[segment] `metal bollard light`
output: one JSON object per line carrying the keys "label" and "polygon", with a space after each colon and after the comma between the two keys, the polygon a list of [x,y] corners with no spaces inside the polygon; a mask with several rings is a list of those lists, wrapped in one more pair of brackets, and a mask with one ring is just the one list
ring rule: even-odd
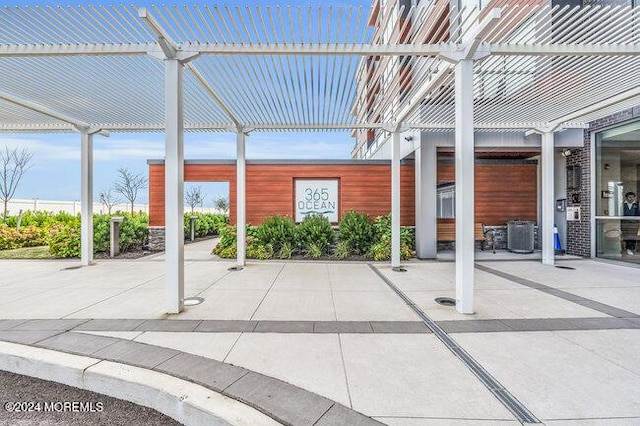
{"label": "metal bollard light", "polygon": [[124,217],[120,216],[115,216],[110,218],[110,257],[114,257],[120,254],[119,243],[119,235],[120,223],[124,221]]}
{"label": "metal bollard light", "polygon": [[198,216],[191,216],[190,219],[190,241],[192,241],[192,243],[195,239],[195,223],[198,218]]}

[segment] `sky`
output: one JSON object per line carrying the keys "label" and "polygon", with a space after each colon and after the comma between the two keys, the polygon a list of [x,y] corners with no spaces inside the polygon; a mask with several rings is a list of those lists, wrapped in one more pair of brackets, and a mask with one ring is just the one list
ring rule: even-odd
{"label": "sky", "polygon": [[[20,146],[30,149],[34,154],[30,169],[26,173],[14,197],[19,199],[80,200],[80,136],[76,134],[0,134],[0,148]],[[162,159],[164,155],[164,133],[112,133],[110,137],[94,136],[94,196],[96,200],[99,192],[110,187],[116,179],[119,167],[125,167],[136,173],[148,175],[147,159]],[[247,159],[349,159],[354,142],[347,131],[338,132],[268,133],[252,133],[247,140]],[[185,159],[235,159],[235,135],[223,133],[192,134],[186,133],[185,138]],[[371,0],[340,1],[330,2],[319,0],[298,1],[294,0],[280,1],[221,0],[215,4],[232,5],[276,4],[298,6],[360,6],[369,7]],[[214,197],[227,195],[228,185],[204,185],[206,206],[211,204]],[[48,2],[28,0],[12,1],[0,0],[0,7],[18,5],[23,6],[72,4],[68,2]],[[90,2],[73,2],[72,5],[87,4],[97,5],[113,3],[98,0]],[[145,204],[149,196],[145,190],[140,196],[139,201]],[[142,0],[131,2],[137,5],[148,5],[155,2]],[[189,3],[212,3],[199,0],[190,0]]]}
{"label": "sky", "polygon": [[[0,148],[25,147],[34,153],[30,169],[26,172],[14,198],[19,199],[66,200],[80,200],[80,134],[0,134]],[[117,178],[117,169],[124,167],[148,177],[147,159],[164,159],[164,133],[111,133],[110,137],[94,136],[94,196],[96,200],[98,193],[110,187]],[[354,143],[348,132],[285,132],[279,133],[264,132],[251,134],[246,140],[246,159],[348,159]],[[235,159],[235,133],[185,133],[185,159]],[[213,198],[228,196],[228,186],[224,184],[209,184],[202,187],[205,197],[205,206],[211,206]],[[139,203],[147,203],[148,195],[146,189],[140,196]]]}

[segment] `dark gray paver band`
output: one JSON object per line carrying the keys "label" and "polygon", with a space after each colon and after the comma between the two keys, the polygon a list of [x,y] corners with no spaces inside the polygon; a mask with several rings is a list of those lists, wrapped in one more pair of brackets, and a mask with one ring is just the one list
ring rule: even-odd
{"label": "dark gray paver band", "polygon": [[640,315],[633,312],[628,311],[590,299],[534,281],[527,279],[492,268],[482,265],[476,264],[475,268],[481,270],[522,285],[539,290],[546,293],[563,299],[617,318],[640,318]]}
{"label": "dark gray paver band", "polygon": [[[22,331],[0,331],[0,340],[10,341],[29,345],[147,368],[190,381],[242,402],[260,411],[284,425],[300,426],[315,425],[330,426],[354,425],[359,426],[382,425],[382,423],[324,397],[279,380],[237,366],[171,349],[115,338],[62,330]],[[48,322],[43,326],[52,327]]]}
{"label": "dark gray paver band", "polygon": [[[65,320],[14,320],[10,323],[4,323],[4,329],[0,329],[0,335],[19,336],[19,332],[28,331],[36,333],[27,343],[31,343],[64,331],[80,331],[117,332],[121,331],[184,332],[208,333],[216,332],[261,333],[307,333],[378,334],[382,333],[405,334],[414,334],[431,333],[430,329],[421,321],[252,321],[226,320],[181,320],[96,319],[92,320],[82,320],[81,324],[74,328]],[[622,318],[598,317],[596,318],[525,318],[476,320],[452,320],[434,321],[447,333],[538,331],[625,329],[640,329],[640,318]],[[62,322],[59,326],[56,321]]]}

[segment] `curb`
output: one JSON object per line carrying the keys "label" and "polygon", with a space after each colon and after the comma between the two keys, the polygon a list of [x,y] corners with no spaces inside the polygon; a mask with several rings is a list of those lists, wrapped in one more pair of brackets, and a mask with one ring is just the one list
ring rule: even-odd
{"label": "curb", "polygon": [[162,373],[125,364],[18,344],[0,341],[0,370],[56,382],[128,401],[154,409],[186,425],[202,426],[209,425],[256,425],[275,426],[281,424],[264,414],[238,401],[196,384]]}

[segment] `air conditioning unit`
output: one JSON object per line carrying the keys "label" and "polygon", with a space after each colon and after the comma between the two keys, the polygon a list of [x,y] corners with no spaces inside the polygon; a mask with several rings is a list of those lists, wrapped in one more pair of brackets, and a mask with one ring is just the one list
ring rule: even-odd
{"label": "air conditioning unit", "polygon": [[528,221],[515,220],[507,222],[507,249],[515,253],[530,253],[534,251],[534,222]]}

